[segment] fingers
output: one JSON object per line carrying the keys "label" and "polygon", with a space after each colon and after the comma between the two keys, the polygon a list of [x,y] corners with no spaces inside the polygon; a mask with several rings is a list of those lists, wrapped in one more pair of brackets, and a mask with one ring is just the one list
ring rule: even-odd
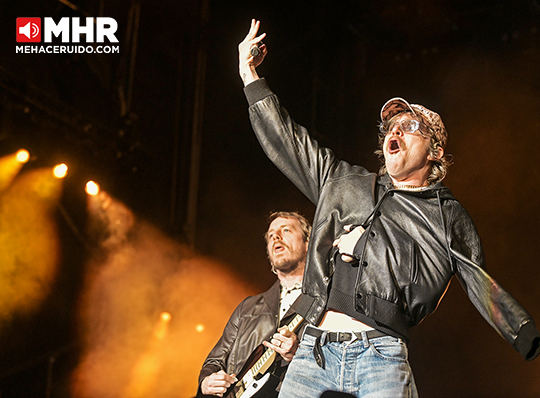
{"label": "fingers", "polygon": [[281,355],[286,361],[290,362],[295,354],[299,344],[299,341],[297,335],[286,328],[285,327],[278,329],[278,333],[274,334],[269,342],[262,343],[267,347],[272,349]]}
{"label": "fingers", "polygon": [[256,36],[258,32],[260,25],[260,21],[258,21],[254,19],[252,19],[250,29],[244,40],[244,42],[250,42],[251,46],[259,42],[266,37],[266,33],[262,33],[261,35],[257,36]]}
{"label": "fingers", "polygon": [[214,395],[222,397],[223,395],[231,385],[237,381],[235,374],[229,375],[221,369],[220,371],[212,374],[206,377],[201,384],[201,389],[204,395]]}
{"label": "fingers", "polygon": [[297,346],[298,339],[295,333],[292,332],[285,327],[278,329],[278,333],[275,333],[272,337],[269,342],[264,342],[263,344],[281,354],[288,353],[296,344]]}
{"label": "fingers", "polygon": [[274,337],[271,338],[270,343],[272,345],[278,349],[284,349],[286,348],[284,344],[285,338],[278,334],[275,334]]}
{"label": "fingers", "polygon": [[287,327],[282,327],[278,329],[279,334],[285,337],[290,337],[296,334],[293,333],[295,332],[290,331]]}
{"label": "fingers", "polygon": [[279,334],[274,334],[274,336],[269,340],[271,341],[264,341],[263,344],[267,347],[272,349],[277,352],[281,353],[282,352],[286,349],[286,345],[284,343],[285,338],[278,338]]}
{"label": "fingers", "polygon": [[250,28],[244,40],[244,41],[251,40],[256,35],[260,25],[260,21],[255,21],[257,20],[253,19],[252,18]]}
{"label": "fingers", "polygon": [[341,257],[342,261],[349,263],[353,262],[355,260],[354,257],[351,256],[346,254],[342,254]]}
{"label": "fingers", "polygon": [[[259,36],[249,41],[250,43],[250,55],[254,55],[251,53],[251,49],[259,43],[261,42],[264,37],[266,37],[266,33],[264,33]],[[261,44],[259,47],[260,53],[253,58],[259,57],[263,57],[267,54],[267,49],[265,44]]]}
{"label": "fingers", "polygon": [[342,235],[333,242],[333,246],[339,248],[339,252],[343,261],[349,263],[355,260],[351,253],[353,253],[355,248],[356,244],[365,230],[362,226],[354,226],[353,224],[349,224],[344,226],[344,228],[347,232]]}
{"label": "fingers", "polygon": [[360,234],[361,234],[366,230],[361,225],[347,224],[349,225],[345,225],[344,228],[347,232],[351,232],[356,231]]}
{"label": "fingers", "polygon": [[[356,229],[357,228],[359,228],[362,233],[364,231],[364,228],[361,226],[356,226],[353,224],[348,224],[343,227],[346,232],[350,232]],[[341,237],[334,240],[333,245],[333,246],[337,246],[340,242],[341,241]]]}
{"label": "fingers", "polygon": [[253,19],[251,21],[250,31],[249,29],[248,35],[246,38],[252,39],[257,33],[260,26],[260,21]]}

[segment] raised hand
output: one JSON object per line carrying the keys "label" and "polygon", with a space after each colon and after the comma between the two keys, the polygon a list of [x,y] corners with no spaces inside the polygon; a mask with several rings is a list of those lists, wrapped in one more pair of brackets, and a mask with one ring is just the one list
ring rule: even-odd
{"label": "raised hand", "polygon": [[[239,72],[245,86],[259,78],[256,69],[263,61],[268,51],[265,44],[259,44],[266,35],[266,33],[263,33],[257,36],[260,25],[260,21],[252,19],[250,29],[243,41],[238,45],[239,59]],[[260,54],[254,57],[251,53],[251,49],[258,44],[260,50]]]}

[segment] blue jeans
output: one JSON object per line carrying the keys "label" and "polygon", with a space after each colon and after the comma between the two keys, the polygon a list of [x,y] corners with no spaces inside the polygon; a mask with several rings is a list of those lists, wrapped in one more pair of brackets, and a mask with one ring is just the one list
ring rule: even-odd
{"label": "blue jeans", "polygon": [[411,369],[408,360],[408,352],[407,347],[403,340],[389,336],[374,338],[368,341],[367,337],[363,333],[363,339],[342,343],[331,342],[322,346],[322,352],[325,358],[325,368],[318,367],[313,354],[313,347],[315,343],[315,337],[305,334],[288,369],[280,391],[279,398],[318,398],[325,391],[336,391],[349,393],[359,398],[417,398],[418,394]]}

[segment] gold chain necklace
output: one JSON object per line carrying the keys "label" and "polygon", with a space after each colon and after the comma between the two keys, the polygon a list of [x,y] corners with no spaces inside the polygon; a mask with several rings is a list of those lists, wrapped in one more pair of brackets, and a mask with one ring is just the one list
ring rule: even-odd
{"label": "gold chain necklace", "polygon": [[404,184],[399,183],[395,183],[393,184],[396,189],[412,191],[420,191],[424,190],[428,188],[427,186],[419,186]]}

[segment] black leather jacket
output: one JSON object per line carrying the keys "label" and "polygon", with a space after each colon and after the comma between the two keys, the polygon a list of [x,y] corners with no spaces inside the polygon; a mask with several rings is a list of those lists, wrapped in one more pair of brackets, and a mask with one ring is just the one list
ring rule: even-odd
{"label": "black leather jacket", "polygon": [[526,310],[486,273],[483,249],[474,224],[466,211],[441,181],[420,192],[395,190],[388,175],[380,177],[362,167],[351,165],[336,158],[331,150],[320,146],[309,135],[305,128],[295,123],[262,78],[245,87],[252,127],[267,156],[316,206],[303,283],[303,296],[297,312],[310,322],[316,325],[325,309],[330,281],[334,270],[332,242],[343,233],[345,224],[365,225],[365,238],[356,246],[354,255],[359,261],[359,269],[354,292],[356,310],[407,338],[407,328],[418,324],[435,309],[445,293],[453,275],[457,275],[471,301],[486,320],[527,359],[532,359],[539,354],[538,344],[540,337],[533,320]]}
{"label": "black leather jacket", "polygon": [[[200,395],[200,385],[203,379],[213,373],[223,370],[229,374],[239,374],[250,355],[264,341],[269,341],[280,325],[278,313],[280,304],[280,284],[278,280],[264,293],[246,298],[238,305],[228,321],[221,337],[204,362],[199,377],[199,390],[198,395]],[[294,311],[290,310],[283,318],[284,325],[291,317]]]}

